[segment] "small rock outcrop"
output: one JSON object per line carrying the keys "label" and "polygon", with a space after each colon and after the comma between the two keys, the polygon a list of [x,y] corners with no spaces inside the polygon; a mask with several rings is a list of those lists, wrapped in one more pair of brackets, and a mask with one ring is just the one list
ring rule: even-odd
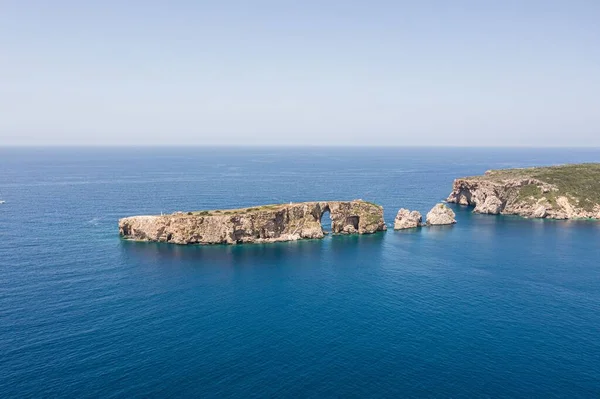
{"label": "small rock outcrop", "polygon": [[179,212],[169,215],[127,217],[119,220],[119,231],[121,236],[129,240],[164,242],[179,244],[218,244],[261,243],[318,238],[323,238],[325,234],[320,221],[326,211],[330,213],[332,234],[368,234],[387,229],[383,219],[383,208],[379,205],[360,200],[347,201],[309,202],[262,206],[238,209],[191,212]]}
{"label": "small rock outcrop", "polygon": [[560,166],[497,170],[487,171],[484,175],[455,179],[453,189],[446,201],[474,207],[474,212],[485,214],[507,214],[518,215],[529,218],[547,218],[556,219],[589,218],[600,219],[600,164],[574,164]]}
{"label": "small rock outcrop", "polygon": [[450,225],[456,223],[455,217],[455,213],[449,207],[442,203],[440,203],[433,207],[426,217],[426,223],[428,226],[439,225]]}
{"label": "small rock outcrop", "polygon": [[422,215],[417,211],[411,211],[407,209],[401,208],[398,212],[395,218],[394,223],[394,230],[408,229],[412,228],[416,228],[422,226]]}

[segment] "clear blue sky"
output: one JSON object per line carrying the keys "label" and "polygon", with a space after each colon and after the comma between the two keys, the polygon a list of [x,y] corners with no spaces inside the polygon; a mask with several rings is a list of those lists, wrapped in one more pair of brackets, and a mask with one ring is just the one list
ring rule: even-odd
{"label": "clear blue sky", "polygon": [[600,146],[600,0],[402,1],[275,0],[271,1],[63,1],[3,0],[0,4],[0,144],[188,145],[447,145]]}

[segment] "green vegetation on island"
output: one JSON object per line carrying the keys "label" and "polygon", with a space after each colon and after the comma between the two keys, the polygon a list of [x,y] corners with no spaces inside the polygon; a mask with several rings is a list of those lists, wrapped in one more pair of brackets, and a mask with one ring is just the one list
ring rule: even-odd
{"label": "green vegetation on island", "polygon": [[595,206],[600,202],[600,163],[584,163],[553,166],[516,169],[495,170],[487,173],[483,178],[490,178],[494,180],[501,180],[521,178],[531,178],[555,187],[548,191],[536,185],[526,185],[520,188],[518,195],[521,200],[536,201],[545,197],[552,205],[556,205],[558,196],[566,196],[578,200],[578,206],[587,211],[593,211]]}
{"label": "green vegetation on island", "polygon": [[448,201],[466,205],[474,205],[476,212],[485,213],[498,213],[517,214],[529,217],[545,217],[561,219],[570,218],[598,218],[600,214],[600,163],[583,163],[540,167],[493,170],[487,171],[484,175],[463,178],[455,180],[453,193],[449,196]]}

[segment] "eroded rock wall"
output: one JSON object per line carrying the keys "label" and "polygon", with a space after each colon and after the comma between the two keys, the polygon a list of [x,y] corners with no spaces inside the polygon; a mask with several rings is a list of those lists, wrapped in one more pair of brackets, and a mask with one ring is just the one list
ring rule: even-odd
{"label": "eroded rock wall", "polygon": [[124,238],[141,241],[168,242],[178,244],[227,244],[273,242],[317,238],[323,238],[325,234],[320,221],[324,214],[329,211],[332,222],[332,233],[337,234],[367,234],[387,230],[383,218],[383,207],[360,200],[354,201],[330,201],[297,203],[230,210],[195,212],[155,216],[133,216],[119,220],[119,232]]}
{"label": "eroded rock wall", "polygon": [[455,179],[453,186],[453,190],[447,199],[447,202],[473,206],[476,213],[489,214],[511,214],[531,218],[569,219],[574,218],[600,218],[600,205],[592,208],[586,207],[580,207],[578,199],[572,196],[561,192],[554,185],[535,179],[529,178],[498,180],[488,180],[478,177]]}

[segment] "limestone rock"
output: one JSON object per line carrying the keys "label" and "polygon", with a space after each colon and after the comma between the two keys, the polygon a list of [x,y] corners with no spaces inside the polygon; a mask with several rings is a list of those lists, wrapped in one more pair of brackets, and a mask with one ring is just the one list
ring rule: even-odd
{"label": "limestone rock", "polygon": [[448,225],[456,223],[455,217],[455,213],[449,207],[444,204],[440,203],[433,207],[426,217],[426,221],[427,225]]}
{"label": "limestone rock", "polygon": [[533,212],[531,215],[531,217],[536,218],[543,218],[547,215],[547,211],[545,206],[543,205],[539,205]]}
{"label": "limestone rock", "polygon": [[394,230],[398,230],[405,229],[414,228],[422,226],[422,215],[417,211],[410,211],[406,209],[401,208],[398,212],[395,218],[394,223]]}
{"label": "limestone rock", "polygon": [[486,171],[486,175],[455,179],[453,189],[446,202],[475,207],[473,212],[491,214],[510,214],[533,218],[569,219],[576,218],[600,218],[600,164],[575,164],[547,167]]}
{"label": "limestone rock", "polygon": [[332,233],[337,234],[368,234],[387,229],[383,219],[383,210],[381,206],[360,200],[348,201],[310,202],[263,206],[250,208],[193,212],[184,213],[180,212],[171,215],[127,217],[119,220],[120,235],[130,240],[165,242],[180,244],[226,244],[271,242],[318,238],[323,238],[325,234],[322,228],[321,219],[324,213],[329,212],[332,220]]}
{"label": "limestone rock", "polygon": [[496,195],[491,195],[486,198],[483,202],[479,208],[478,213],[494,214],[498,214],[502,210],[503,206],[502,200],[500,200]]}

